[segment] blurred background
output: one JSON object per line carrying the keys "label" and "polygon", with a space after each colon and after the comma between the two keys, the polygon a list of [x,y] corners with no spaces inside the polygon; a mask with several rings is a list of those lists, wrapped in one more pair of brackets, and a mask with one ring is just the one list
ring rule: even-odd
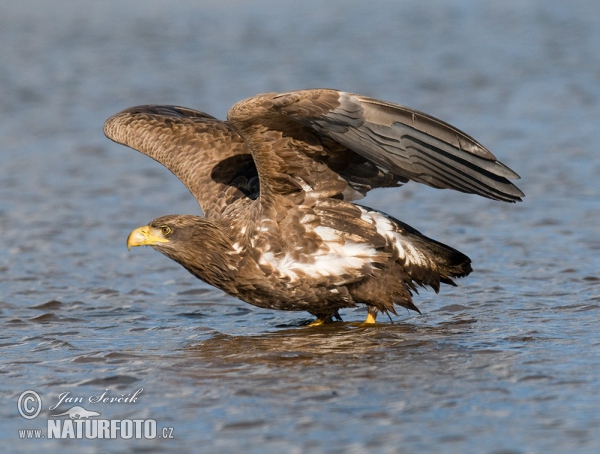
{"label": "blurred background", "polygon": [[[600,162],[597,156],[600,109],[600,5],[597,1],[485,0],[261,1],[40,1],[0,2],[0,355],[1,438],[17,451],[78,449],[82,452],[174,451],[321,452],[599,452],[600,362],[597,328],[600,299]],[[173,262],[148,248],[126,252],[125,241],[130,230],[164,214],[201,212],[186,188],[159,163],[103,137],[104,119],[126,107],[142,104],[178,104],[224,118],[231,104],[258,93],[319,87],[336,88],[406,105],[445,120],[477,139],[523,178],[516,184],[527,194],[522,204],[506,204],[410,183],[399,189],[372,192],[362,203],[383,210],[473,258],[475,273],[438,295],[425,290],[414,299],[424,315],[405,313],[371,330],[342,323],[314,329],[298,327],[310,315],[261,310],[231,298],[197,280]],[[175,429],[173,440],[20,440],[18,429],[44,428],[51,413],[47,407],[65,392],[80,396],[129,393],[144,388],[136,405],[83,405],[109,419],[150,418]],[[15,405],[24,390],[35,389],[44,401],[42,414],[33,420],[22,419]],[[361,321],[366,311],[360,308],[343,312],[344,321]]]}

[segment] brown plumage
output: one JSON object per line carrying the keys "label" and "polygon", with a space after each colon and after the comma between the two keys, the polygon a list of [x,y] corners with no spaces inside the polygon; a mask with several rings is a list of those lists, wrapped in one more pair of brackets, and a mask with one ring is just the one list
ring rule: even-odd
{"label": "brown plumage", "polygon": [[469,136],[442,121],[412,109],[358,95],[326,89],[261,94],[233,105],[225,122],[200,112],[176,106],[140,106],[127,109],[105,121],[104,132],[111,139],[140,151],[163,164],[181,180],[200,204],[205,216],[171,215],[156,219],[147,226],[132,231],[127,246],[149,245],[176,261],[200,279],[254,305],[265,308],[307,311],[326,322],[338,316],[338,309],[365,303],[370,311],[367,321],[374,322],[378,311],[396,313],[395,304],[418,311],[411,298],[418,286],[430,286],[437,292],[441,283],[454,285],[452,278],[465,276],[471,272],[470,259],[454,249],[430,239],[409,226],[381,212],[351,203],[374,188],[395,187],[412,180],[438,188],[448,188],[508,202],[520,201],[523,193],[508,180],[520,177],[495,159],[494,155]]}

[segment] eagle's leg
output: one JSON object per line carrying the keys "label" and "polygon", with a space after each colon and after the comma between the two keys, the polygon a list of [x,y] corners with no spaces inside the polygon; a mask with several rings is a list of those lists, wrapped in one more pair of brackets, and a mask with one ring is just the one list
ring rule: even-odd
{"label": "eagle's leg", "polygon": [[369,305],[368,307],[367,305],[368,312],[367,317],[364,323],[362,324],[374,324],[376,323],[376,319],[379,311],[378,310],[375,306]]}
{"label": "eagle's leg", "polygon": [[324,315],[322,314],[318,315],[316,314],[312,314],[317,316],[316,320],[309,324],[308,326],[319,326],[327,323],[331,323],[332,322],[334,318],[339,321],[343,321],[339,313],[336,309],[334,313],[332,313]]}

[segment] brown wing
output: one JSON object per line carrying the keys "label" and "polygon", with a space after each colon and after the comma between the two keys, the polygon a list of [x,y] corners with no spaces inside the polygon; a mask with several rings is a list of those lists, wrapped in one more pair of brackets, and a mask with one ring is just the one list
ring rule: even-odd
{"label": "brown wing", "polygon": [[[261,194],[294,192],[303,182],[314,188],[313,184],[324,184],[323,178],[333,181],[340,178],[352,188],[364,193],[372,187],[392,186],[410,179],[437,188],[448,188],[494,199],[512,202],[519,201],[524,194],[508,180],[520,177],[497,160],[493,154],[465,133],[429,115],[401,106],[349,93],[323,89],[315,89],[278,94],[274,93],[259,95],[234,105],[228,115],[229,120],[246,138],[252,150],[261,180]],[[360,185],[360,170],[372,170],[373,175],[364,177],[362,189]]]}
{"label": "brown wing", "polygon": [[258,197],[258,177],[251,153],[238,133],[226,122],[218,120],[206,114],[186,108],[173,106],[156,106],[148,105],[129,108],[111,117],[105,122],[104,131],[107,137],[116,142],[126,145],[139,151],[161,163],[180,179],[196,199],[207,217],[218,217],[228,205],[238,199]]}

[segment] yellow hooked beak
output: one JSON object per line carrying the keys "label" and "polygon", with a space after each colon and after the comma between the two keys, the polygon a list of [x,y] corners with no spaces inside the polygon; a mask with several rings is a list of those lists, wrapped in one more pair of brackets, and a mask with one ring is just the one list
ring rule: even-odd
{"label": "yellow hooked beak", "polygon": [[166,243],[170,241],[161,235],[160,230],[153,229],[149,226],[143,226],[145,227],[140,227],[132,231],[129,235],[127,239],[127,248],[129,251],[131,247],[143,246],[148,245],[153,245],[157,243]]}

